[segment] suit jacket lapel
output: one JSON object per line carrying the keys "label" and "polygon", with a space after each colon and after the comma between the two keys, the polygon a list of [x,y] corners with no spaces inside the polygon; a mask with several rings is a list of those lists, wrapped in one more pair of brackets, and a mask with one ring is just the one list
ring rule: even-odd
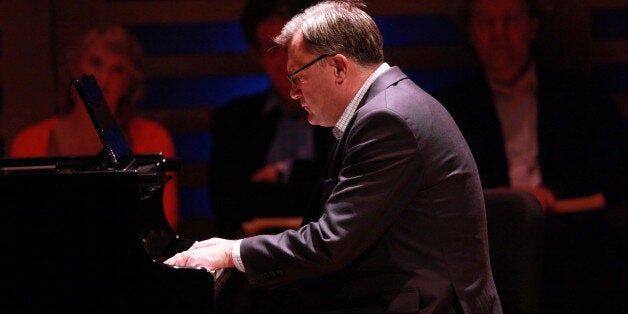
{"label": "suit jacket lapel", "polygon": [[[324,204],[331,194],[333,188],[336,184],[341,168],[345,149],[346,135],[353,125],[356,117],[354,115],[348,125],[342,137],[336,143],[328,160],[309,204],[304,214],[302,226],[312,221],[316,221],[321,217],[324,210]],[[390,86],[395,84],[408,77],[397,67],[393,67],[380,75],[373,83],[359,104],[358,109],[369,101],[378,94]]]}
{"label": "suit jacket lapel", "polygon": [[325,165],[321,172],[321,174],[304,213],[301,225],[302,226],[312,221],[318,220],[322,214],[322,209],[326,198],[322,198],[327,194],[322,191],[324,183],[329,176],[331,165],[336,158],[335,156],[338,154],[339,142],[341,140],[337,140],[334,145],[329,156]]}

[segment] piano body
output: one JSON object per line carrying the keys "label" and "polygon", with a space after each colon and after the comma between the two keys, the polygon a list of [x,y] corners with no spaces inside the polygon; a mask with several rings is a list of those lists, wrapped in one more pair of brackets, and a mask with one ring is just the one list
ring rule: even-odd
{"label": "piano body", "polygon": [[164,259],[189,247],[192,242],[178,237],[168,225],[163,209],[162,192],[166,179],[166,170],[172,169],[172,163],[157,155],[136,155],[136,165],[130,169],[118,170],[98,166],[100,156],[80,157],[6,159],[0,161],[0,228],[3,253],[0,280],[2,284],[0,311],[7,313],[65,312],[156,313],[211,313],[213,309],[213,278],[209,272],[200,268],[176,268],[160,263]]}

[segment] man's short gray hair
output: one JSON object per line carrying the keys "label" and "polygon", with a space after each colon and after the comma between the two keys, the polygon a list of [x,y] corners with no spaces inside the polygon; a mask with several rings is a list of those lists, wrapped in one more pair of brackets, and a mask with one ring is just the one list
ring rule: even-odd
{"label": "man's short gray hair", "polygon": [[384,59],[382,36],[374,20],[363,10],[366,6],[362,1],[340,0],[328,0],[310,7],[293,17],[284,27],[280,35],[275,38],[275,42],[282,46],[287,47],[297,32],[301,31],[305,40],[317,54],[330,54],[341,53],[363,65],[372,65],[382,63]]}

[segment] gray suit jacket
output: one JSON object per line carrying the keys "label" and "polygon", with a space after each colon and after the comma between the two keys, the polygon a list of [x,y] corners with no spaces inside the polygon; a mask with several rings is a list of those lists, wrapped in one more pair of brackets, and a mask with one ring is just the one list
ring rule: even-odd
{"label": "gray suit jacket", "polygon": [[321,188],[323,204],[310,208],[299,231],[290,230],[276,235],[260,235],[242,241],[241,254],[250,283],[255,286],[293,284],[309,309],[322,310],[357,309],[361,312],[387,311],[433,313],[465,312],[470,313],[500,313],[501,309],[494,285],[489,262],[484,203],[476,166],[469,148],[449,114],[437,101],[417,86],[396,66],[382,74],[372,85],[335,149]]}

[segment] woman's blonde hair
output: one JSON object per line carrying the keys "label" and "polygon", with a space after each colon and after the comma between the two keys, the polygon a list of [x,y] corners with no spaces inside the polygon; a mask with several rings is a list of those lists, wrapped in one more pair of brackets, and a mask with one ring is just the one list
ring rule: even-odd
{"label": "woman's blonde hair", "polygon": [[[76,45],[69,47],[66,54],[68,69],[70,77],[70,82],[84,73],[80,73],[80,64],[84,53],[95,43],[102,40],[106,49],[111,52],[127,58],[132,65],[129,85],[129,89],[126,94],[122,96],[117,107],[117,111],[114,113],[121,125],[125,126],[128,121],[135,111],[137,106],[143,95],[143,69],[144,57],[142,48],[139,42],[134,36],[121,26],[116,24],[108,24],[92,28],[85,32]],[[69,94],[70,83],[67,85],[65,101],[57,106],[56,113],[61,114],[65,114],[71,111],[74,105]]]}

